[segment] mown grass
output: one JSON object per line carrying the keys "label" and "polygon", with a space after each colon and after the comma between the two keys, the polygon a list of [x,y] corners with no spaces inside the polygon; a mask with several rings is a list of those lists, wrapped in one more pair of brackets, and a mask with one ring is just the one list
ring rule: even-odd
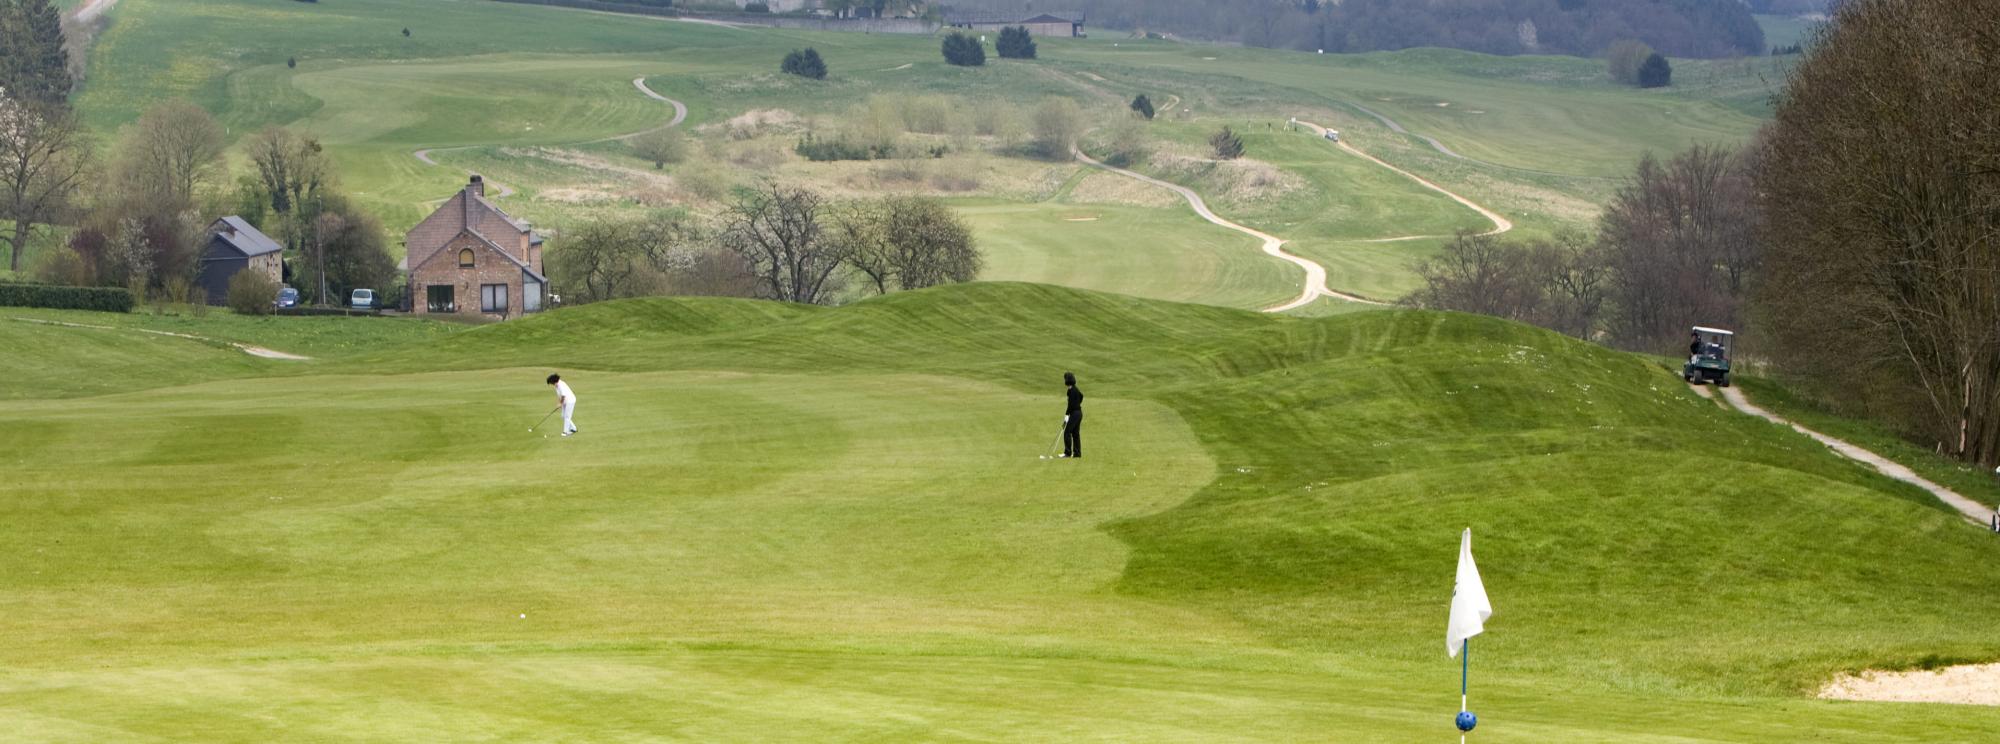
{"label": "mown grass", "polygon": [[1841,415],[1823,402],[1802,394],[1775,381],[1760,377],[1745,377],[1740,384],[1755,404],[1814,430],[1847,441],[1904,465],[1923,477],[1953,490],[1983,505],[2000,505],[2000,476],[1980,468],[1939,454],[1936,450],[1924,447],[1880,424]]}
{"label": "mown grass", "polygon": [[[336,4],[268,3],[255,0],[126,0],[93,53],[92,75],[78,101],[93,127],[108,135],[165,96],[187,96],[219,115],[235,138],[274,123],[309,130],[328,141],[347,190],[396,231],[413,223],[462,182],[462,167],[494,168],[496,147],[570,146],[659,125],[669,110],[632,90],[633,77],[690,104],[690,126],[716,122],[748,110],[778,108],[825,121],[875,93],[946,93],[970,102],[972,116],[1019,115],[1047,95],[1083,100],[1095,120],[1122,114],[1124,103],[1141,91],[1184,111],[1166,113],[1160,131],[1181,139],[1233,120],[1279,121],[1302,114],[1343,130],[1368,150],[1504,212],[1531,232],[1587,223],[1610,178],[1624,174],[1640,152],[1743,139],[1765,114],[1778,75],[1763,62],[1682,63],[1674,90],[1642,92],[1610,84],[1595,61],[1560,58],[1495,58],[1433,49],[1374,55],[1316,55],[1111,38],[1045,40],[1042,59],[967,69],[942,64],[933,38],[728,28],[515,4],[353,0]],[[1291,238],[1302,252],[1329,255],[1338,288],[1391,298],[1411,285],[1408,263],[1423,255],[1421,244],[1348,250],[1343,239],[1444,232],[1469,220],[1464,209],[1391,174],[1300,142],[1252,143],[1311,187],[1265,204],[1227,205],[1231,217],[1300,228]],[[577,174],[499,164],[496,169],[523,176],[520,196],[502,202],[519,216],[544,225],[639,209],[628,200],[586,206],[538,196]],[[828,81],[805,81],[774,70],[784,50],[816,46],[833,66]],[[1356,106],[1367,106],[1482,162],[1470,163],[1436,154],[1413,138],[1391,133]],[[715,163],[742,179],[845,177],[840,169],[751,168]],[[439,153],[446,167],[424,166],[410,151],[461,146],[483,149]],[[986,184],[975,195],[1020,200],[1020,195]],[[1175,243],[1162,229],[1135,240]],[[603,144],[586,147],[631,165]],[[1225,286],[1214,300],[1235,304]],[[619,189],[640,187],[607,175]]]}
{"label": "mown grass", "polygon": [[[1498,613],[1476,645],[1472,702],[1493,741],[1975,741],[2000,722],[1989,709],[1813,702],[1803,694],[1834,671],[1939,658],[1994,659],[1993,539],[1928,500],[1790,433],[1703,402],[1651,362],[1491,319],[1396,310],[1308,320],[997,282],[907,293],[830,310],[726,300],[627,300],[396,343],[265,378],[183,383],[240,374],[223,359],[164,359],[186,375],[135,381],[117,395],[9,404],[0,449],[11,464],[0,502],[20,549],[1,552],[0,720],[33,739],[498,738],[1295,740],[1325,736],[1402,740],[1448,735],[1457,671],[1439,645],[1457,530],[1470,526]],[[1091,398],[1083,461],[1036,461],[1056,429],[1061,371],[1076,370]],[[540,378],[555,369],[576,382],[582,436],[545,440],[524,430],[550,403]]]}

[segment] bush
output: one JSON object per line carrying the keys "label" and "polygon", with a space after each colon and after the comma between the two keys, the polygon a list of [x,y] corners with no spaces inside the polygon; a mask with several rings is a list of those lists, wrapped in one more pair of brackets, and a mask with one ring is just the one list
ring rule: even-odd
{"label": "bush", "polygon": [[1210,137],[1209,142],[1217,158],[1224,160],[1233,160],[1242,157],[1245,153],[1245,147],[1240,137],[1234,133],[1229,127],[1225,126],[1222,130]]}
{"label": "bush", "polygon": [[1156,114],[1154,106],[1146,94],[1140,94],[1131,102],[1130,106],[1131,110],[1137,113],[1147,120],[1152,120]]}
{"label": "bush", "polygon": [[743,7],[744,12],[749,13],[770,13],[770,7],[766,2],[754,1],[746,3]]}
{"label": "bush", "polygon": [[1001,58],[1022,59],[1036,59],[1036,46],[1029,31],[1023,26],[1003,28],[996,42],[996,50]]}
{"label": "bush", "polygon": [[817,138],[808,132],[795,146],[795,152],[812,162],[853,161],[865,161],[892,158],[896,154],[893,145],[874,144],[870,145],[855,143],[843,137]]}
{"label": "bush", "polygon": [[687,156],[687,146],[684,136],[675,128],[653,130],[634,138],[629,142],[634,155],[653,164],[656,170],[661,169],[668,163],[681,163]]}
{"label": "bush", "polygon": [[781,72],[822,81],[827,75],[827,67],[819,53],[813,47],[800,50],[794,50],[786,56],[781,64]]}
{"label": "bush", "polygon": [[1036,149],[1045,157],[1053,160],[1066,161],[1072,159],[1072,152],[1085,127],[1082,111],[1072,99],[1057,97],[1051,97],[1043,100],[1033,113],[1032,126]]}
{"label": "bush", "polygon": [[111,287],[86,287],[0,283],[0,306],[87,310],[122,313],[130,312],[135,303],[131,292],[125,288]]}
{"label": "bush", "polygon": [[945,38],[942,45],[942,53],[948,63],[958,66],[982,66],[986,59],[983,44],[977,39],[956,30]]}
{"label": "bush", "polygon": [[1608,74],[1614,81],[1629,85],[1637,85],[1639,81],[1638,72],[1647,59],[1655,53],[1653,48],[1642,42],[1634,40],[1623,40],[1613,44],[1605,53]]}
{"label": "bush", "polygon": [[1666,58],[1658,54],[1653,54],[1647,58],[1638,71],[1638,85],[1643,88],[1653,88],[1670,86],[1672,73],[1670,65]]}
{"label": "bush", "polygon": [[271,313],[280,286],[260,271],[242,270],[232,276],[228,284],[227,297],[227,305],[237,313],[247,315],[262,315]]}

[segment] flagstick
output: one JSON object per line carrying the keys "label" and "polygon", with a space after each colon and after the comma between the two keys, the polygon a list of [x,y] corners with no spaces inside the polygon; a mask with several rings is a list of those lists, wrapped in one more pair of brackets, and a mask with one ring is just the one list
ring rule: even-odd
{"label": "flagstick", "polygon": [[[1461,657],[1462,661],[1461,696],[1461,712],[1467,712],[1467,687],[1469,675],[1469,637],[1462,641]],[[1461,744],[1466,741],[1466,734],[1461,732]]]}

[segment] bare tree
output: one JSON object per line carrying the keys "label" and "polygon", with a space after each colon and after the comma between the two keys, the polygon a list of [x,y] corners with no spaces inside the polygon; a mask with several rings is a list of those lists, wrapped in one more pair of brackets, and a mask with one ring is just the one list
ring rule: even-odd
{"label": "bare tree", "polygon": [[1075,101],[1061,97],[1044,98],[1034,111],[1032,118],[1033,135],[1036,147],[1045,158],[1066,161],[1072,159],[1072,153],[1079,138],[1084,130],[1083,114]]}
{"label": "bare tree", "polygon": [[1649,154],[1641,160],[1631,181],[1619,189],[1600,219],[1600,234],[1616,309],[1610,325],[1612,341],[1627,348],[1658,350],[1676,343],[1691,324],[1728,325],[1739,323],[1739,311],[1761,254],[1755,186],[1745,157],[1732,150],[1697,145],[1663,164]]}
{"label": "bare tree", "polygon": [[263,189],[269,199],[272,212],[284,215],[290,215],[297,204],[307,200],[327,183],[329,172],[320,143],[315,139],[275,125],[247,138],[244,148],[256,170]]}
{"label": "bare tree", "polygon": [[2000,132],[1991,111],[2000,89],[1991,61],[2000,56],[2000,15],[1978,0],[1852,0],[1841,5],[1792,73],[1786,95],[1779,103],[1759,170],[1769,249],[1757,297],[1780,362],[1846,403],[1895,422],[1907,431],[1984,467],[2000,464],[2000,209]]}
{"label": "bare tree", "polygon": [[1593,238],[1579,231],[1567,230],[1557,233],[1553,240],[1532,244],[1533,264],[1539,272],[1545,298],[1545,306],[1540,325],[1582,339],[1590,339],[1596,333],[1608,300],[1608,269],[1603,252]]}
{"label": "bare tree", "polygon": [[968,225],[936,198],[905,196],[852,204],[834,209],[830,221],[831,240],[842,244],[848,265],[872,284],[878,294],[974,280],[984,265]]}
{"label": "bare tree", "polygon": [[1483,314],[1525,322],[1533,322],[1541,311],[1544,295],[1540,276],[1534,267],[1531,253],[1522,246],[1504,242],[1491,235],[1462,231],[1436,255],[1419,262],[1415,269],[1425,285],[1406,299],[1406,303],[1431,308]]}
{"label": "bare tree", "polygon": [[724,214],[723,244],[743,259],[768,299],[807,304],[824,304],[832,300],[829,290],[838,271],[847,261],[843,242],[829,239],[823,224],[828,209],[823,197],[812,190],[772,184],[739,197]]}
{"label": "bare tree", "polygon": [[0,218],[12,221],[12,233],[3,235],[10,249],[9,270],[20,272],[22,256],[37,228],[63,219],[74,212],[74,202],[93,165],[92,150],[74,114],[65,106],[16,101],[0,90]]}
{"label": "bare tree", "polygon": [[175,98],[148,109],[132,126],[126,135],[118,160],[118,173],[131,203],[162,206],[162,212],[176,212],[193,204],[199,190],[222,174],[225,131],[208,112],[185,100]]}
{"label": "bare tree", "polygon": [[[731,263],[712,260],[713,250],[701,249],[701,232],[683,213],[663,212],[639,219],[601,219],[588,222],[566,233],[548,256],[553,279],[575,288],[566,295],[579,303],[664,293],[747,295],[747,291],[723,291],[742,284],[739,271],[732,286],[707,274]],[[681,292],[681,288],[693,286],[697,290]]]}

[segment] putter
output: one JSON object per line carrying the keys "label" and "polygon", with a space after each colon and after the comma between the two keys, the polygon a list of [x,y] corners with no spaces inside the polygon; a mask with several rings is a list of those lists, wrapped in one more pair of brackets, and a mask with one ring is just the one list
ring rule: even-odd
{"label": "putter", "polygon": [[528,430],[532,433],[549,419],[555,413],[561,409],[561,405],[554,408],[533,426]]}

